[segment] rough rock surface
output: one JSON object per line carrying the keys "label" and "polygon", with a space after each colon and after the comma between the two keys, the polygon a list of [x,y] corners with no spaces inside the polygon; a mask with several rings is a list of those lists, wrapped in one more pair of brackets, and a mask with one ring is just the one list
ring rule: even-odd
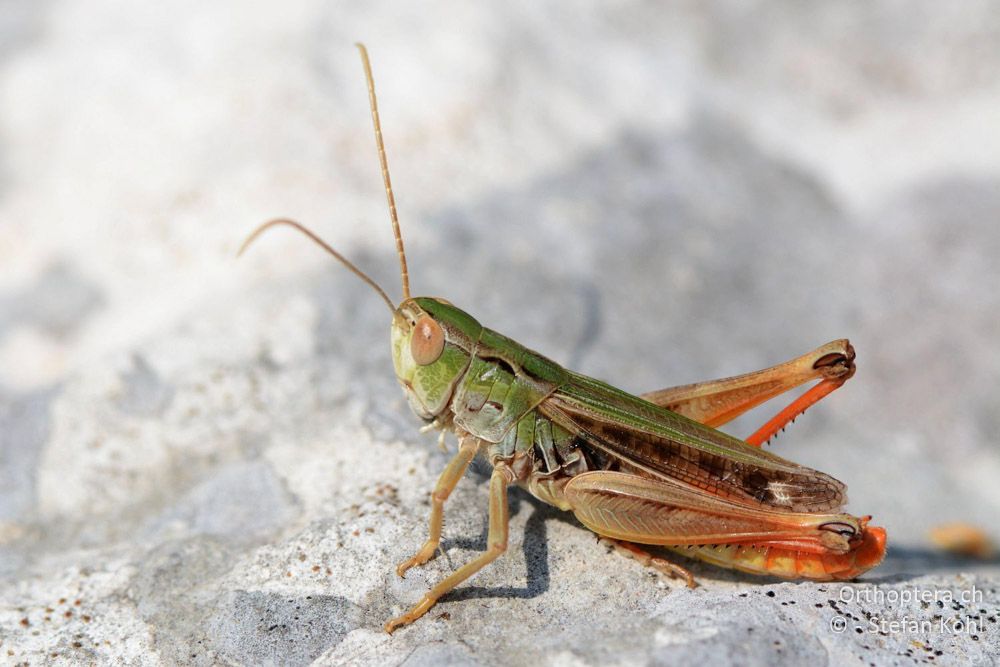
{"label": "rough rock surface", "polygon": [[[931,2],[806,5],[796,2],[620,3],[468,5],[444,3],[211,2],[125,3],[109,0],[2,1],[0,8],[0,663],[9,664],[661,664],[994,664],[1000,651],[1000,562],[950,557],[926,541],[929,526],[961,519],[998,538],[1000,458],[1000,267],[1000,4]],[[400,581],[392,568],[424,540],[429,491],[447,458],[409,412],[391,373],[387,312],[365,287],[298,237],[275,231],[238,264],[231,257],[245,233],[262,218],[286,214],[307,222],[396,293],[395,266],[359,63],[351,44],[362,38],[372,53],[415,292],[446,296],[492,326],[570,366],[635,392],[764,367],[838,337],[850,337],[860,354],[858,376],[772,444],[774,451],[829,472],[850,485],[852,512],[873,514],[890,534],[886,563],[850,586],[768,581],[691,563],[702,587],[690,591],[608,551],[574,520],[515,490],[509,553],[410,627],[388,637],[380,625],[486,544],[484,471],[468,475],[449,502],[443,555]],[[731,427],[745,435],[770,414],[760,409]]]}

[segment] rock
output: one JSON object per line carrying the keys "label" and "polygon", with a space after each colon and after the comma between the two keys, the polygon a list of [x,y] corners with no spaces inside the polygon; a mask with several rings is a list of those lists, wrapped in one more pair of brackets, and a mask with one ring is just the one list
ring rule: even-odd
{"label": "rock", "polygon": [[[0,13],[0,306],[0,663],[31,664],[712,664],[990,664],[1000,650],[1000,561],[963,558],[934,549],[925,533],[938,522],[971,522],[997,540],[998,385],[1000,154],[997,6],[957,11],[936,3],[806,9],[794,2],[674,7],[636,3],[578,8],[429,5],[355,8],[295,0],[280,6],[184,2],[161,6],[69,0],[21,4]],[[389,637],[381,624],[417,601],[427,588],[486,547],[486,468],[476,467],[449,498],[442,554],[400,580],[393,569],[425,540],[430,491],[448,458],[410,412],[393,376],[388,343],[389,315],[370,291],[305,240],[280,230],[269,233],[237,264],[231,256],[254,223],[287,214],[309,224],[396,295],[398,282],[359,62],[351,44],[361,38],[371,51],[415,293],[445,296],[489,325],[572,368],[636,392],[761,368],[846,336],[858,349],[858,375],[770,445],[774,452],[828,472],[850,485],[850,509],[888,527],[890,551],[883,565],[848,585],[783,582],[687,562],[702,586],[691,591],[609,551],[573,518],[514,489],[509,552],[414,623]],[[744,436],[774,413],[770,405],[726,426]]]}

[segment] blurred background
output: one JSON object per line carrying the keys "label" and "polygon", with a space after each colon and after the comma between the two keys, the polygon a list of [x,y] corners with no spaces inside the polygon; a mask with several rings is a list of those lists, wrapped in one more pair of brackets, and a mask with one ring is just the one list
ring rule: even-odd
{"label": "blurred background", "polygon": [[[424,496],[446,457],[420,436],[392,376],[386,312],[369,290],[301,237],[275,230],[237,263],[233,253],[255,224],[281,214],[306,223],[398,295],[398,275],[355,40],[368,44],[378,88],[383,126],[415,293],[445,296],[490,326],[576,370],[636,392],[764,368],[845,336],[858,350],[858,374],[771,445],[772,451],[830,473],[850,486],[851,510],[888,527],[891,550],[883,575],[996,570],[996,562],[953,561],[926,541],[928,527],[946,521],[970,521],[997,539],[1000,504],[1000,294],[1000,6],[995,2],[816,3],[784,2],[451,3],[203,2],[130,3],[113,0],[0,0],[0,568],[8,610],[59,596],[36,571],[44,563],[67,581],[91,559],[135,564],[142,554],[186,544],[267,570],[269,543],[294,551],[305,530],[328,531],[376,483],[392,483],[404,500],[403,540],[390,548],[376,525],[374,587],[423,529]],[[448,526],[474,535],[481,528],[481,489],[472,484],[465,517]],[[727,430],[747,436],[780,405],[744,417]],[[237,576],[216,562],[187,583]],[[156,605],[139,613],[145,624],[178,613]],[[127,586],[163,584],[139,567]],[[236,640],[219,654],[249,659]],[[580,527],[566,526],[567,539],[591,540]]]}

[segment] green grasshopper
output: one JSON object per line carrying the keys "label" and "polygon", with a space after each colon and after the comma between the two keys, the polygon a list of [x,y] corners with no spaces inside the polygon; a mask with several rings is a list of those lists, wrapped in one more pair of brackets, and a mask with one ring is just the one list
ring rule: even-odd
{"label": "green grasshopper", "polygon": [[[266,229],[279,225],[293,226],[325,249],[376,291],[392,312],[391,345],[395,373],[413,411],[430,427],[457,435],[459,450],[442,473],[433,492],[429,536],[417,553],[397,566],[398,575],[431,559],[440,544],[445,502],[477,454],[493,465],[489,488],[489,525],[486,551],[439,582],[408,612],[385,623],[387,633],[420,618],[442,597],[504,553],[508,543],[508,487],[517,484],[542,501],[569,512],[623,554],[695,586],[693,575],[682,566],[652,555],[638,545],[657,545],[689,557],[750,573],[817,580],[849,580],[879,564],[885,554],[885,530],[839,510],[846,501],[845,486],[834,478],[767,452],[760,447],[804,410],[842,385],[855,372],[853,347],[845,340],[833,341],[786,363],[744,375],[654,391],[638,397],[570,370],[486,327],[443,298],[410,297],[408,271],[388,169],[370,64],[364,45],[357,44],[365,71],[376,142],[400,266],[403,299],[397,306],[374,280],[305,227],[288,219],[276,219],[259,226],[245,241],[240,253]],[[820,381],[744,441],[715,429],[749,409],[811,380]]]}

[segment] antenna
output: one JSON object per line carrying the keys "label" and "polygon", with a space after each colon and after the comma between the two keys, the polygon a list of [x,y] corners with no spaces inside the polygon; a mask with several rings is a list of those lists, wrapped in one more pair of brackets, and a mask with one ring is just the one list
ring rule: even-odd
{"label": "antenna", "polygon": [[266,230],[274,226],[283,225],[293,227],[308,237],[342,263],[356,275],[375,290],[388,306],[391,312],[395,313],[396,308],[383,289],[370,277],[345,257],[335,250],[318,236],[300,223],[289,219],[279,218],[271,220],[260,225],[249,235],[240,248],[237,254],[237,258]]}
{"label": "antenna", "polygon": [[389,172],[380,122],[376,95],[371,67],[367,51],[363,43],[355,43],[361,56],[367,82],[370,106],[381,169],[400,265],[401,280],[404,301],[410,298],[408,269],[405,254]]}

